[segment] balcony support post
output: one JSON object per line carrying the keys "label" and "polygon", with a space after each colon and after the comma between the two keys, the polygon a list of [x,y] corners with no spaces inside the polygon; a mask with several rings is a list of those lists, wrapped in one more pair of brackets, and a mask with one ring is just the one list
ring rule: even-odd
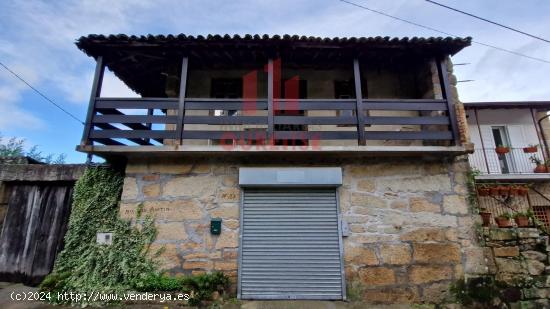
{"label": "balcony support post", "polygon": [[356,98],[356,114],[357,120],[358,140],[358,144],[363,146],[366,145],[365,130],[365,117],[363,109],[363,104],[361,83],[361,79],[359,61],[356,57],[353,61],[354,74],[354,78]]}
{"label": "balcony support post", "polygon": [[487,156],[483,138],[479,123],[479,120],[477,108],[474,108],[474,112],[476,120],[476,123],[478,131],[480,137],[481,145],[481,149],[483,153],[483,157],[486,165],[487,170],[487,174],[490,174],[489,166]]}
{"label": "balcony support post", "polygon": [[460,145],[460,139],[454,100],[453,95],[451,92],[447,68],[448,64],[446,59],[437,59],[437,66],[441,88],[443,98],[446,100],[448,108],[448,115],[450,119],[451,127],[452,132],[455,145]]}
{"label": "balcony support post", "polygon": [[87,114],[82,137],[81,141],[81,145],[91,145],[92,143],[89,139],[90,132],[92,128],[92,123],[95,112],[95,106],[96,98],[100,97],[103,79],[104,71],[104,65],[102,56],[98,56],[96,60],[96,67],[92,87],[89,103]]}
{"label": "balcony support post", "polygon": [[178,145],[182,145],[183,141],[182,142],[183,136],[184,125],[185,103],[186,91],[186,87],[188,72],[188,57],[183,56],[182,59],[182,63],[180,80],[179,97],[179,101],[177,117],[176,133],[177,137],[176,138],[176,142]]}
{"label": "balcony support post", "polygon": [[266,140],[267,140],[269,144],[272,144],[274,140],[274,109],[273,105],[274,99],[274,69],[273,58],[269,58],[267,66],[268,76],[267,102],[268,118],[268,123]]}

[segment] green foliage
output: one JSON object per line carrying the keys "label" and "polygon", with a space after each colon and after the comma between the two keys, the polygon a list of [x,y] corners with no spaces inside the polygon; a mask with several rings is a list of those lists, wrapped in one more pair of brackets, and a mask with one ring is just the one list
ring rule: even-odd
{"label": "green foliage", "polygon": [[467,200],[471,210],[474,212],[479,212],[479,209],[477,199],[477,193],[476,186],[475,177],[481,174],[482,173],[478,170],[474,168],[475,169],[470,169],[467,173],[466,177],[467,195]]}
{"label": "green foliage", "polygon": [[500,218],[504,218],[510,220],[514,218],[513,214],[509,212],[506,212],[498,216]]}
{"label": "green foliage", "polygon": [[3,138],[0,133],[0,157],[22,157],[26,156],[41,162],[49,164],[60,164],[64,163],[66,158],[66,154],[59,154],[56,156],[53,154],[49,154],[45,155],[40,151],[38,150],[38,146],[33,146],[29,151],[25,151],[24,148],[25,140],[19,138],[13,137],[4,142]]}
{"label": "green foliage", "polygon": [[537,157],[536,155],[533,155],[529,157],[529,161],[530,159],[531,163],[533,163],[537,165],[542,165],[542,160]]}
{"label": "green foliage", "polygon": [[360,280],[349,280],[347,284],[346,290],[348,299],[351,301],[361,301],[363,300],[363,296],[367,288],[364,283]]}
{"label": "green foliage", "polygon": [[162,274],[151,274],[139,280],[133,281],[133,288],[138,291],[142,292],[146,292],[156,291],[161,292],[182,291],[190,294],[189,304],[194,306],[199,305],[205,300],[209,300],[211,297],[213,292],[217,292],[223,294],[229,285],[229,278],[221,272],[214,272],[211,273],[185,277],[172,277]]}
{"label": "green foliage", "polygon": [[[123,177],[117,173],[109,169],[101,167],[88,168],[75,185],[72,208],[63,251],[57,257],[53,273],[47,277],[41,286],[42,290],[57,292],[85,292],[92,291],[100,293],[122,293],[132,288],[132,282],[148,276],[156,271],[156,266],[148,253],[150,243],[156,238],[156,231],[152,218],[139,219],[140,226],[132,226],[130,222],[118,219],[118,202],[122,189]],[[113,232],[113,245],[101,245],[96,243],[96,232]]]}
{"label": "green foliage", "polygon": [[186,290],[191,291],[191,297],[189,300],[189,304],[193,306],[199,305],[204,300],[210,299],[213,292],[223,293],[225,289],[229,286],[229,278],[221,272],[215,272],[208,274],[202,274],[194,276],[186,277],[182,280]]}
{"label": "green foliage", "polygon": [[161,291],[165,292],[176,291],[184,291],[184,278],[180,277],[172,277],[162,274],[152,273],[143,278],[139,280],[136,280],[132,283],[133,287],[136,291],[143,292]]}
{"label": "green foliage", "polygon": [[[192,295],[188,304],[199,305],[204,300],[209,300],[215,291],[222,294],[229,285],[229,278],[220,272],[187,277],[171,277],[158,272],[157,266],[151,258],[157,256],[161,251],[150,254],[149,249],[150,243],[156,238],[156,231],[152,217],[141,218],[143,205],[138,205],[136,225],[118,218],[118,202],[122,189],[123,177],[110,169],[100,167],[88,168],[75,185],[72,208],[67,232],[65,236],[65,246],[56,259],[54,270],[39,286],[42,291],[54,292],[52,296],[56,296],[57,292],[90,293],[123,293],[131,291],[148,292],[167,292],[180,291]],[[96,243],[96,232],[113,232],[113,245],[101,245]],[[68,299],[64,301],[52,297],[52,303],[68,303]]]}
{"label": "green foliage", "polygon": [[455,299],[455,301],[463,305],[469,306],[475,303],[482,304],[487,304],[491,302],[491,300],[499,295],[499,290],[492,277],[476,277],[478,278],[462,279],[458,280],[452,284],[450,290]]}

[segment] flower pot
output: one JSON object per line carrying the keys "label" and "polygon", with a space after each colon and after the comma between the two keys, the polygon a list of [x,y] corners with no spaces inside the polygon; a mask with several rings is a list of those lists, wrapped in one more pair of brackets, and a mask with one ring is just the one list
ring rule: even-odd
{"label": "flower pot", "polygon": [[490,189],[488,188],[478,188],[477,190],[478,196],[489,196],[490,192]]}
{"label": "flower pot", "polygon": [[482,219],[482,225],[483,227],[487,227],[490,226],[491,213],[489,212],[481,212],[479,213]]}
{"label": "flower pot", "polygon": [[547,173],[547,167],[543,165],[537,165],[534,170],[534,173]]}
{"label": "flower pot", "polygon": [[499,195],[504,196],[508,195],[510,191],[510,188],[505,186],[500,186],[499,189]]}
{"label": "flower pot", "polygon": [[491,187],[490,190],[490,195],[495,197],[499,196],[499,187]]}
{"label": "flower pot", "polygon": [[518,227],[529,227],[530,225],[529,221],[529,217],[525,216],[516,216],[514,219]]}
{"label": "flower pot", "polygon": [[511,150],[507,147],[496,147],[495,150],[496,153],[499,154],[505,154],[509,152]]}
{"label": "flower pot", "polygon": [[537,146],[533,146],[531,147],[524,147],[523,149],[524,153],[536,153],[537,151]]}
{"label": "flower pot", "polygon": [[510,187],[509,194],[511,196],[515,196],[519,195],[519,188],[517,187]]}
{"label": "flower pot", "polygon": [[512,222],[510,219],[503,217],[495,217],[495,221],[497,224],[499,228],[507,228],[512,227]]}

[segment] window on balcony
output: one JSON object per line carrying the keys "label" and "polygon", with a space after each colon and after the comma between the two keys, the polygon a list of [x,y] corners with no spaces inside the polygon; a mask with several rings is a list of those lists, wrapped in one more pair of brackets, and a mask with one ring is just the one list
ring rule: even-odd
{"label": "window on balcony", "polygon": [[[505,126],[496,126],[492,128],[492,133],[494,142],[497,147],[501,145],[504,146],[510,146],[510,140]],[[510,172],[510,166],[512,163],[506,154],[498,154],[498,160],[501,172],[502,173],[506,174]]]}

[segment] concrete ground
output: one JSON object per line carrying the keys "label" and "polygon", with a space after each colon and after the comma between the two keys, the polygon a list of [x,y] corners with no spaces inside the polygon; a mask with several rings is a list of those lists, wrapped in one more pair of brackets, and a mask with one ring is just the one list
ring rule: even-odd
{"label": "concrete ground", "polygon": [[[236,303],[228,303],[223,305],[221,309],[361,309],[365,308],[374,309],[402,309],[411,308],[411,306],[401,306],[397,305],[385,306],[373,306],[362,303],[357,303],[337,301],[314,301],[292,300],[283,300],[281,301],[244,301]],[[72,308],[65,306],[54,306],[43,302],[35,301],[20,301],[12,300],[11,297],[17,293],[38,292],[37,288],[14,283],[0,282],[0,309],[49,309]],[[156,308],[160,309],[177,308],[185,308],[180,304],[160,304],[142,303],[144,304],[117,305],[112,308],[128,308],[137,309]]]}

